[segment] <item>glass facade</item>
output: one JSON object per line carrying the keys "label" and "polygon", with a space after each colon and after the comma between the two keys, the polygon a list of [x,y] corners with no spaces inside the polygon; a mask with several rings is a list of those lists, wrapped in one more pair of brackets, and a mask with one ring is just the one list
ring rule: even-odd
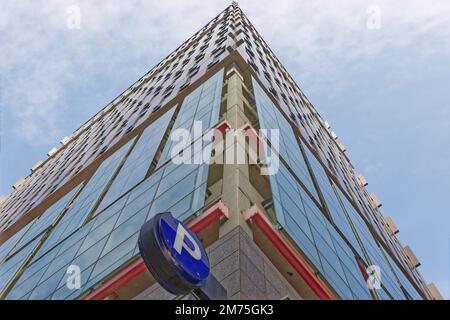
{"label": "glass facade", "polygon": [[[141,225],[159,212],[171,211],[179,220],[185,220],[203,208],[206,194],[206,182],[208,174],[208,164],[197,164],[177,165],[167,160],[146,178],[166,129],[175,111],[170,110],[144,130],[136,142],[132,139],[102,163],[72,203],[60,221],[53,229],[50,235],[32,258],[8,295],[6,299],[74,299],[128,261],[138,255],[137,238]],[[176,119],[191,119],[176,127],[189,129],[193,119],[206,119],[207,129],[217,122],[221,90],[223,71],[221,71],[186,98]],[[3,265],[5,277],[14,273],[40,239],[36,239],[28,248]],[[70,290],[66,284],[70,275],[66,272],[71,264],[80,267],[82,284],[80,290]],[[92,217],[88,216],[101,194],[105,194]],[[37,221],[48,220],[47,216],[54,213],[56,208],[52,208]],[[78,191],[79,186],[60,201],[65,204],[68,198]],[[187,106],[193,105],[197,111],[190,116],[185,116],[193,110]],[[9,242],[1,247],[4,252]],[[59,201],[54,206],[60,207]]]}
{"label": "glass facade", "polygon": [[[279,149],[278,151],[281,157],[295,173],[296,175],[302,182],[306,186],[308,191],[319,201],[317,194],[303,157],[300,157],[301,153],[295,136],[291,126],[274,104],[255,80],[252,81],[253,85],[256,105],[259,116],[260,125],[260,129],[273,130],[279,130]],[[270,142],[272,138],[272,135],[264,137]]]}
{"label": "glass facade", "polygon": [[[315,191],[310,174],[297,141],[290,125],[273,104],[268,107],[263,106],[269,104],[269,99],[254,80],[253,85],[255,89],[255,98],[261,128],[280,128],[281,134],[280,155],[282,159],[289,157],[286,162],[289,166],[293,163],[302,165],[293,170],[297,176],[293,176],[283,164],[277,174],[269,176],[277,219],[280,224],[288,233],[303,252],[324,277],[344,299],[370,299],[370,294],[352,252],[344,241],[335,230],[332,225],[325,217],[321,210],[305,191],[298,181],[305,181],[304,185]],[[288,145],[289,153],[283,145]],[[277,123],[273,119],[278,119]]]}
{"label": "glass facade", "polygon": [[[281,113],[264,92],[257,82],[253,80],[255,99],[261,128],[280,128],[280,156],[288,166],[292,168],[294,176],[283,164],[277,174],[269,176],[277,219],[302,251],[343,299],[370,299],[371,295],[357,261],[364,261],[364,268],[374,265],[380,268],[382,287],[375,292],[378,298],[400,300],[410,298],[419,299],[419,295],[409,282],[408,295],[404,293],[401,287],[405,285],[400,279],[405,280],[397,265],[384,251],[368,228],[366,223],[340,190],[332,181],[311,151],[304,145],[300,148],[290,125]],[[323,196],[324,203],[319,207],[305,191],[305,187],[310,191],[318,188]],[[310,175],[314,175],[317,184],[315,188]],[[309,171],[305,161],[310,164],[311,171]],[[317,193],[313,193],[318,202]],[[303,187],[298,181],[303,182]],[[329,214],[329,219],[325,218]]]}
{"label": "glass facade", "polygon": [[37,257],[41,255],[60,241],[64,239],[81,226],[85,222],[96,203],[98,199],[104,191],[112,177],[115,171],[123,160],[125,155],[132,144],[132,140],[125,145],[104,161],[102,163],[91,178],[86,183],[79,194],[75,199],[66,213],[50,235]]}
{"label": "glass facade", "polygon": [[[203,134],[215,125],[216,125],[219,119],[220,104],[223,79],[223,69],[209,79],[185,98],[172,130],[183,129],[189,131],[192,138],[190,142],[192,143],[196,140],[201,138]],[[166,145],[163,152],[158,166],[164,165],[170,158],[173,145],[171,140]],[[197,133],[194,132],[195,123],[196,124],[201,127],[201,131]]]}
{"label": "glass facade", "polygon": [[144,131],[140,136],[130,155],[128,155],[126,160],[111,185],[108,189],[98,208],[96,208],[96,212],[99,212],[105,208],[127,191],[145,178],[150,167],[153,161],[159,146],[167,129],[169,123],[174,113],[175,109],[173,108],[144,130]]}
{"label": "glass facade", "polygon": [[0,247],[1,251],[0,280],[0,292],[2,292],[16,273],[26,262],[32,252],[46,235],[51,231],[53,226],[57,221],[64,209],[77,191],[79,189],[76,188],[56,202],[39,217],[35,219],[23,228]]}
{"label": "glass facade", "polygon": [[[0,299],[73,299],[78,298],[138,256],[137,239],[140,226],[159,212],[170,211],[179,219],[185,221],[199,214],[214,201],[237,201],[232,207],[244,204],[259,205],[301,253],[301,257],[338,297],[345,299],[413,299],[431,298],[420,275],[410,263],[397,238],[385,225],[379,208],[374,206],[366,189],[359,184],[354,168],[324,121],[243,13],[235,2],[72,134],[19,184],[0,206],[0,232],[18,229],[0,245]],[[229,179],[230,167],[215,164],[211,166],[205,158],[215,142],[204,137],[208,130],[217,126],[221,119],[239,127],[245,124],[268,130],[258,132],[268,142],[272,157],[276,152],[280,157],[279,170],[276,174],[262,177],[253,176],[265,163],[238,168]],[[367,286],[365,269],[374,265],[381,269],[381,288],[372,290]],[[79,266],[81,273],[81,288],[73,291],[67,287],[70,266]],[[191,135],[180,150],[180,143],[170,135],[180,128]],[[186,155],[191,164],[175,164],[173,154]],[[238,189],[234,195],[226,188],[231,186]],[[279,135],[272,134],[271,130],[279,130]],[[249,208],[239,208],[240,214]]]}

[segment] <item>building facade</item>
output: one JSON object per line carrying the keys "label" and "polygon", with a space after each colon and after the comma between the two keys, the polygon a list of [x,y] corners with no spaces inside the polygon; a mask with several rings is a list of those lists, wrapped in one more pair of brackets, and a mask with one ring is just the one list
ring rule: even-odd
{"label": "building facade", "polygon": [[[402,246],[396,236],[398,230],[392,219],[382,216],[380,200],[366,189],[367,182],[354,168],[330,126],[318,113],[237,5],[233,3],[140,79],[48,153],[48,157],[33,166],[29,175],[17,181],[10,195],[0,200],[0,299],[178,299],[162,289],[145,268],[139,254],[137,239],[140,227],[157,213],[168,211],[191,227],[206,247],[214,276],[226,290],[229,299],[439,299],[435,285],[427,285],[417,269],[421,265],[410,248]],[[173,137],[176,132],[189,132],[191,140],[181,150]],[[72,271],[81,273],[79,286],[69,286]],[[268,159],[276,159],[276,171],[267,174]],[[221,154],[231,154],[233,161],[220,161]],[[182,153],[186,162],[178,163],[173,157]],[[241,132],[245,138],[240,140],[229,132]]]}

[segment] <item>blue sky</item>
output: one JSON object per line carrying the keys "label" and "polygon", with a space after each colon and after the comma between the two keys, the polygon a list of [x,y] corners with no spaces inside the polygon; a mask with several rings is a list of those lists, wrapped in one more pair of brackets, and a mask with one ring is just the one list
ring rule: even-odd
{"label": "blue sky", "polygon": [[[446,201],[450,194],[450,2],[443,0],[426,1],[416,0],[408,1],[364,0],[268,1],[246,0],[238,3],[325,119],[331,124],[356,168],[367,177],[369,190],[375,192],[383,202],[382,213],[394,218],[400,230],[399,239],[411,246],[422,263],[420,270],[427,281],[436,283],[445,297],[449,298],[450,214]],[[227,6],[229,1],[100,1],[74,0],[18,1],[0,0],[0,194],[8,194],[14,181],[29,173],[29,168],[40,159],[65,136],[73,131]],[[81,29],[73,30],[66,28],[69,5],[78,5],[81,11]],[[367,20],[374,17],[379,21],[379,29],[368,28]]]}

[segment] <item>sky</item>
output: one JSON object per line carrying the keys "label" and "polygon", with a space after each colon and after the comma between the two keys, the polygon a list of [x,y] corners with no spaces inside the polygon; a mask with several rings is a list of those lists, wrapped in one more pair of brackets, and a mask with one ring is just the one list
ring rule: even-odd
{"label": "sky", "polygon": [[[447,203],[450,192],[450,2],[446,0],[370,0],[317,0],[313,1],[281,0],[276,1],[240,0],[239,5],[320,113],[333,127],[356,169],[367,178],[369,191],[375,192],[383,203],[382,213],[392,217],[400,229],[399,238],[402,243],[410,245],[423,265],[418,268],[428,282],[435,282],[444,296],[449,299],[450,214]],[[0,132],[0,194],[8,195],[15,181],[29,173],[30,168],[64,137],[71,133],[225,8],[231,1],[75,0],[0,0]],[[79,9],[79,25],[73,23],[73,15]]]}

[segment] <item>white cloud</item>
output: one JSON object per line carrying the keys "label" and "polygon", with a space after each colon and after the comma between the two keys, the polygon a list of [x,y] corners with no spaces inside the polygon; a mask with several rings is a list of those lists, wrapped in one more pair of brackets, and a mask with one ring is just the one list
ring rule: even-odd
{"label": "white cloud", "polygon": [[[0,32],[2,39],[0,46],[0,96],[5,117],[12,120],[6,129],[29,144],[47,144],[54,141],[63,134],[66,112],[71,108],[83,108],[70,104],[69,97],[75,94],[73,88],[89,89],[97,75],[106,75],[133,71],[133,74],[143,74],[148,70],[142,69],[136,70],[138,65],[142,67],[143,61],[150,68],[180,44],[223,8],[218,9],[212,4],[204,6],[199,2],[185,5],[183,1],[173,1],[166,3],[158,1],[55,1],[0,1],[2,9],[0,16]],[[66,10],[70,5],[77,5],[81,11],[81,30],[72,30],[66,27],[69,16]],[[95,113],[101,106],[92,105],[89,114]],[[123,62],[128,62],[126,69]],[[118,65],[123,69],[117,70]],[[203,15],[203,20],[198,18]]]}
{"label": "white cloud", "polygon": [[[319,85],[325,82],[333,82],[335,87],[346,84],[336,82],[342,69],[348,72],[372,67],[371,59],[387,50],[408,49],[427,55],[450,51],[450,2],[444,0],[426,1],[417,0],[409,1],[405,0],[395,1],[382,0],[370,1],[354,0],[332,1],[324,0],[308,1],[268,1],[263,4],[256,0],[242,1],[242,8],[248,8],[248,15],[270,46],[278,48],[276,53],[294,70],[302,70],[302,74],[297,75],[302,81]],[[380,8],[381,26],[380,30],[368,30],[367,25],[368,14],[367,9],[372,5]],[[409,62],[406,60],[397,61],[399,64]]]}
{"label": "white cloud", "polygon": [[[13,124],[28,142],[47,141],[49,131],[52,136],[59,134],[58,123],[62,123],[58,117],[64,117],[64,109],[69,107],[64,103],[65,91],[72,81],[79,81],[75,74],[82,72],[86,75],[82,80],[88,82],[97,73],[112,73],[118,64],[128,61],[131,69],[148,58],[148,67],[153,65],[222,10],[230,2],[178,1],[65,1],[56,0],[44,1],[13,1],[3,0],[0,16],[0,28],[3,40],[0,44],[0,66],[3,107],[12,114],[17,122]],[[301,2],[292,0],[282,1],[263,1],[249,0],[240,2],[241,6],[265,38],[289,64],[303,71],[301,78],[309,83],[323,82],[322,74],[327,73],[328,82],[338,79],[336,64],[346,64],[351,69],[363,65],[372,56],[380,53],[387,48],[414,46],[414,50],[421,50],[426,54],[431,54],[436,50],[450,49],[450,30],[447,26],[450,18],[450,3],[446,1],[395,1],[380,0],[375,2],[358,0]],[[66,26],[67,15],[66,8],[71,5],[78,5],[81,10],[81,30],[69,30]],[[366,28],[367,10],[372,4],[381,8],[381,30],[371,30]],[[101,106],[91,106],[94,111]]]}
{"label": "white cloud", "polygon": [[[74,128],[83,121],[78,118],[67,118],[72,109],[88,109],[87,115],[97,112],[101,105],[74,105],[71,96],[86,94],[94,95],[100,86],[94,82],[99,78],[115,83],[125,76],[144,73],[158,62],[227,6],[231,1],[202,1],[96,0],[0,0],[0,106],[4,123],[3,134],[7,131],[22,139],[24,151],[28,145],[47,144],[67,134],[67,124]],[[397,49],[406,54],[396,62],[406,67],[413,62],[408,57],[408,53],[413,51],[425,57],[450,53],[450,0],[425,1],[421,0],[342,0],[338,1],[322,0],[309,1],[287,0],[240,0],[239,4],[264,38],[298,80],[332,95],[332,90],[324,90],[323,86],[337,90],[347,85],[339,76],[343,69],[350,73],[374,68],[372,62],[376,57]],[[66,26],[66,7],[77,4],[81,10],[81,30],[69,30]],[[381,30],[367,30],[368,8],[373,5],[381,9]],[[366,169],[368,173],[387,169],[382,163],[368,159]],[[436,171],[448,172],[447,158],[440,162],[435,161]],[[439,123],[433,130],[448,129],[448,121]],[[448,118],[448,109],[442,107],[442,119]],[[385,84],[392,88],[396,84]]]}

